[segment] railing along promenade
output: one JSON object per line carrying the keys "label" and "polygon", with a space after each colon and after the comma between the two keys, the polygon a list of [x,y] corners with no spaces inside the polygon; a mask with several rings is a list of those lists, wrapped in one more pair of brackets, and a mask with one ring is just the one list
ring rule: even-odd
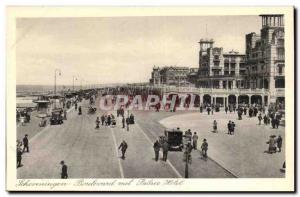
{"label": "railing along promenade", "polygon": [[208,88],[204,88],[188,87],[184,87],[166,86],[148,86],[151,87],[154,89],[160,89],[162,92],[167,93],[174,92],[181,93],[185,93],[204,94],[240,94],[238,95],[247,94],[257,94],[259,95],[268,93],[268,90],[264,89],[241,89],[243,88],[228,89]]}

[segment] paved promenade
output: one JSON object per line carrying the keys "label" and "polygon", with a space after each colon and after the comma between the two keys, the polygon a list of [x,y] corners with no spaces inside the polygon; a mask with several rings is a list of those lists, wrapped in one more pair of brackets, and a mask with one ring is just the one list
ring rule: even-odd
{"label": "paved promenade", "polygon": [[[69,178],[170,178],[184,177],[184,171],[183,152],[169,152],[168,163],[161,160],[155,162],[154,158],[153,143],[159,136],[163,134],[164,127],[158,121],[166,117],[174,115],[174,113],[164,112],[157,113],[152,111],[148,112],[142,111],[134,112],[136,124],[130,126],[130,131],[121,128],[121,119],[117,119],[117,126],[113,128],[100,125],[100,129],[95,129],[95,123],[96,117],[104,113],[99,111],[93,115],[87,115],[87,109],[88,105],[85,101],[81,104],[83,109],[83,115],[79,116],[75,110],[71,110],[68,116],[68,120],[62,125],[56,125],[48,126],[30,137],[30,153],[24,153],[22,162],[23,166],[17,170],[17,178],[60,178],[60,161],[64,160],[68,166]],[[191,153],[193,158],[192,163],[189,167],[189,173],[191,178],[229,178],[234,176],[221,166],[211,159],[205,161],[201,159],[199,151],[195,151]],[[122,140],[126,140],[128,144],[128,148],[125,161],[120,158],[121,154],[117,149]]]}
{"label": "paved promenade", "polygon": [[[208,151],[209,157],[231,172],[238,177],[256,178],[261,177],[267,178],[274,177],[284,177],[284,174],[279,171],[285,159],[285,128],[280,126],[279,129],[273,129],[268,125],[258,125],[258,121],[257,117],[250,118],[243,115],[243,120],[237,120],[237,113],[226,114],[223,112],[214,113],[214,115],[207,115],[207,113],[198,113],[193,113],[177,115],[166,118],[160,121],[160,123],[167,127],[171,127],[175,125],[183,129],[190,129],[194,132],[198,132],[199,139],[207,138],[209,144]],[[270,154],[264,152],[268,149],[268,144],[266,144],[270,135],[281,135],[283,139],[283,147],[281,153]],[[235,122],[236,126],[234,135],[227,135],[227,124],[230,119]],[[218,121],[218,133],[213,133],[213,120]],[[197,146],[201,146],[200,142]]]}

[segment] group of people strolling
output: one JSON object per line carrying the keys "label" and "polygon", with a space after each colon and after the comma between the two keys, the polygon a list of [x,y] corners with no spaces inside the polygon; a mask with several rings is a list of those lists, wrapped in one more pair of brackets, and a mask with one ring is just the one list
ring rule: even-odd
{"label": "group of people strolling", "polygon": [[17,168],[22,167],[22,156],[24,152],[30,153],[29,152],[29,143],[28,134],[25,134],[24,138],[23,138],[21,142],[21,140],[17,140]]}
{"label": "group of people strolling", "polygon": [[282,143],[283,140],[280,134],[276,139],[276,135],[271,135],[269,139],[266,143],[270,146],[268,146],[268,151],[266,151],[270,154],[278,152],[276,151],[278,150],[279,153],[280,151],[281,153]]}
{"label": "group of people strolling", "polygon": [[115,126],[116,124],[116,120],[114,115],[112,114],[104,115],[104,113],[101,117],[101,121],[99,117],[96,118],[96,128],[98,129],[100,124],[100,122],[102,126]]}

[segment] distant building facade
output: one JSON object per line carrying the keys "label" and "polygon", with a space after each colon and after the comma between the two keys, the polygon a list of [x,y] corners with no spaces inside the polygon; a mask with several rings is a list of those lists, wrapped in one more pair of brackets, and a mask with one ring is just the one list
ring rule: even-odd
{"label": "distant building facade", "polygon": [[[190,93],[199,96],[200,103],[227,106],[231,104],[256,104],[267,105],[273,103],[281,104],[284,106],[285,97],[284,93],[285,89],[285,59],[284,36],[284,19],[283,15],[260,15],[262,22],[262,27],[259,35],[253,32],[246,35],[245,38],[246,49],[244,54],[235,51],[225,52],[222,47],[214,47],[214,39],[201,39],[199,43],[200,47],[199,54],[199,68],[190,69],[187,67],[154,67],[152,73],[151,84],[156,85],[163,84],[181,86],[192,83],[195,84],[195,88],[182,88],[181,92]],[[176,94],[176,89],[169,88],[168,93],[172,93]]]}
{"label": "distant building facade", "polygon": [[195,87],[211,89],[211,93],[204,95],[203,101],[207,103],[220,104],[226,105],[231,104],[242,103],[251,104],[255,103],[260,104],[279,103],[284,104],[284,96],[285,79],[284,70],[285,64],[284,51],[284,24],[283,15],[260,15],[262,19],[262,26],[260,35],[252,32],[246,35],[246,54],[240,54],[234,51],[228,53],[224,53],[223,48],[214,47],[214,40],[210,39],[201,39],[200,43],[198,80]]}
{"label": "distant building facade", "polygon": [[264,97],[265,102],[269,101],[272,103],[279,102],[283,103],[285,99],[284,100],[285,77],[285,64],[284,31],[284,20],[283,15],[260,15],[262,18],[262,27],[261,31],[259,35],[253,32],[246,35],[246,60],[247,64],[246,66],[248,71],[247,80],[247,87],[253,89],[262,89],[267,92]]}
{"label": "distant building facade", "polygon": [[203,88],[226,89],[243,88],[245,83],[243,76],[246,74],[245,69],[245,55],[232,50],[228,53],[224,53],[223,48],[218,48],[213,46],[214,42],[211,38],[211,40],[201,39],[199,43],[200,44],[199,61],[199,72],[198,70],[199,78],[197,83],[197,87]]}
{"label": "distant building facade", "polygon": [[189,84],[188,80],[188,76],[190,72],[190,68],[186,67],[169,66],[159,67],[154,66],[151,75],[150,84],[157,85],[163,85],[163,84],[167,85],[180,86],[184,86]]}

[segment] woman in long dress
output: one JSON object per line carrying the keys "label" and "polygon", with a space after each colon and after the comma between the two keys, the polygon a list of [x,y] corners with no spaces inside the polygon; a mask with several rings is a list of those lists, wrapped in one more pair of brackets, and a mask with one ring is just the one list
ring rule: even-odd
{"label": "woman in long dress", "polygon": [[218,121],[214,120],[213,125],[213,131],[216,132],[217,132],[217,122]]}
{"label": "woman in long dress", "polygon": [[23,116],[21,116],[20,119],[21,125],[24,126],[25,121],[25,117]]}

